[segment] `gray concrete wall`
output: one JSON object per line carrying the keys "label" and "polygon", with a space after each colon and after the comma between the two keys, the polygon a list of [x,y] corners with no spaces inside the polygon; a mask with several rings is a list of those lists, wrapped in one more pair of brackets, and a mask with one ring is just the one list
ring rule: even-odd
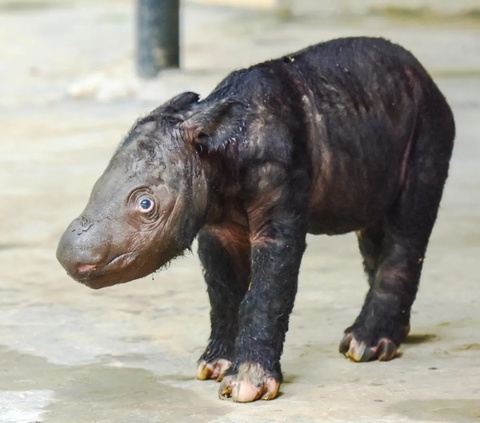
{"label": "gray concrete wall", "polygon": [[346,13],[366,13],[375,9],[383,9],[391,7],[405,9],[412,9],[427,8],[431,11],[442,14],[447,14],[468,11],[475,9],[480,9],[480,0],[457,0],[453,1],[449,0],[191,0],[198,3],[238,7],[265,9],[272,9],[276,7],[284,7],[288,4],[294,10],[313,10],[318,12],[339,14]]}
{"label": "gray concrete wall", "polygon": [[298,0],[291,2],[294,8],[300,6],[303,8],[316,9],[314,10],[336,13],[366,13],[372,10],[393,8],[400,9],[412,9],[427,8],[434,12],[442,14],[457,13],[463,11],[471,10],[476,8],[480,8],[480,0],[457,0],[453,1],[435,0],[346,0]]}

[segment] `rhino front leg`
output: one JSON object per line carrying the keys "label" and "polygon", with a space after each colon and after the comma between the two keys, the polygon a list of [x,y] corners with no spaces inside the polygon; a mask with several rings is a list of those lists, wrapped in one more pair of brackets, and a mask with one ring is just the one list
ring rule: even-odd
{"label": "rhino front leg", "polygon": [[235,339],[238,333],[238,309],[248,287],[250,268],[250,245],[247,232],[239,225],[232,224],[219,227],[210,227],[202,231],[199,235],[199,256],[204,269],[204,274],[211,306],[211,333],[207,347],[198,362],[197,378],[202,380],[209,379],[221,380],[225,372],[231,365],[233,359]]}
{"label": "rhino front leg", "polygon": [[295,223],[271,223],[269,228],[262,227],[262,234],[252,236],[251,284],[240,306],[239,317],[239,331],[235,346],[235,357],[232,365],[226,374],[219,391],[220,399],[232,398],[235,402],[248,402],[260,399],[272,399],[276,397],[282,378],[280,362],[286,332],[288,328],[289,316],[292,310],[297,289],[298,274],[301,260],[305,247],[306,232],[302,226],[298,224],[298,219],[292,219]]}

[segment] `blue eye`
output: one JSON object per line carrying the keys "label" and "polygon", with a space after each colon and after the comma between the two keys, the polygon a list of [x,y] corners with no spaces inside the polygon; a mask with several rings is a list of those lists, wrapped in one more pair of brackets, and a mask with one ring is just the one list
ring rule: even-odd
{"label": "blue eye", "polygon": [[151,208],[152,204],[150,200],[146,199],[145,199],[140,202],[140,204],[141,208],[145,210],[149,210]]}

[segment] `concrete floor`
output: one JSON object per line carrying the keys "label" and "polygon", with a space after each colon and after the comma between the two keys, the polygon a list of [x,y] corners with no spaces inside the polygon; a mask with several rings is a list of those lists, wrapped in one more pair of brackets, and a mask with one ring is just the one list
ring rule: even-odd
{"label": "concrete floor", "polygon": [[[0,2],[0,82],[0,270],[0,423],[179,422],[480,422],[480,282],[477,270],[480,254],[480,28],[476,22],[402,22],[370,17],[339,19],[310,16],[280,23],[268,14],[186,4],[184,11],[184,71],[167,72],[154,82],[136,82],[132,72],[132,19],[129,1],[40,2]],[[315,42],[341,35],[383,35],[411,49],[435,76],[454,109],[458,129],[457,144],[439,219],[430,243],[420,290],[412,315],[412,331],[398,358],[387,363],[354,364],[336,353],[343,331],[357,316],[367,289],[354,236],[310,237],[300,276],[300,287],[282,362],[285,378],[278,400],[243,405],[217,400],[217,383],[195,381],[195,364],[209,336],[208,301],[196,254],[177,261],[166,271],[138,281],[96,292],[69,280],[55,259],[56,244],[67,224],[83,210],[93,183],[104,169],[113,150],[135,119],[179,91],[195,90],[205,95],[229,70],[289,52]]]}

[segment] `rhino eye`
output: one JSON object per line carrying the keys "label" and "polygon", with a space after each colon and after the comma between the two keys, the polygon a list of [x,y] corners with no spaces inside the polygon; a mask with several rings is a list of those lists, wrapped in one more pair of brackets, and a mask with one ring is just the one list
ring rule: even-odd
{"label": "rhino eye", "polygon": [[151,200],[147,199],[143,199],[140,203],[140,207],[142,212],[148,212],[153,209],[153,204]]}

